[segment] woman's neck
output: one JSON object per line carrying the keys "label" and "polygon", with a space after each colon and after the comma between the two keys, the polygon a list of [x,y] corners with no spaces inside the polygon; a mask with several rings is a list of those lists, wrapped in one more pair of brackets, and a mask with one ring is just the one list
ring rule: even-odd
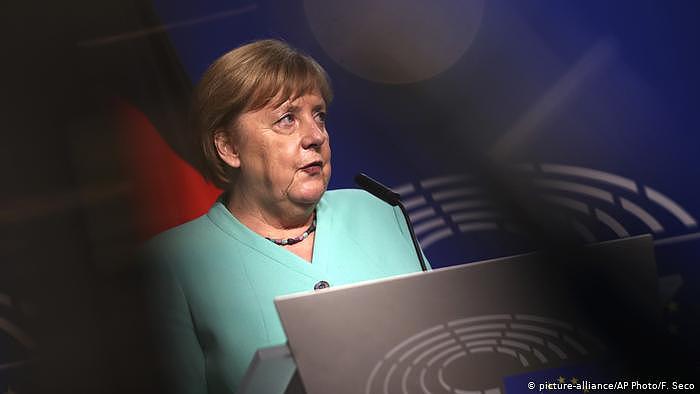
{"label": "woman's neck", "polygon": [[314,218],[314,213],[315,205],[301,207],[291,204],[286,204],[290,206],[279,206],[275,204],[263,204],[250,198],[243,193],[238,193],[234,192],[229,193],[227,201],[225,202],[228,209],[240,222],[256,233],[269,238],[289,238],[297,236],[311,225]]}

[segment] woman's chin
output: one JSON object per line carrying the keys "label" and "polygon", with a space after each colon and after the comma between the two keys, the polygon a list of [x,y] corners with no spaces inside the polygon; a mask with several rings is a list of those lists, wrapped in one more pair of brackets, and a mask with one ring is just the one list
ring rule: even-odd
{"label": "woman's chin", "polygon": [[320,185],[316,187],[307,187],[289,194],[290,200],[298,204],[307,205],[315,205],[321,198],[326,189],[325,185]]}

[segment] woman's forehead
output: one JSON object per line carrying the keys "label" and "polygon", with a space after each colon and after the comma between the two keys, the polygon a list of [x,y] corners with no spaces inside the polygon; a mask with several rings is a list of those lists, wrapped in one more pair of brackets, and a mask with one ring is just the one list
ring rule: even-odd
{"label": "woman's forehead", "polygon": [[314,106],[325,106],[326,104],[324,99],[319,91],[311,91],[311,92],[299,94],[295,94],[285,97],[280,94],[268,103],[266,108],[274,110],[292,106],[298,106],[304,104]]}

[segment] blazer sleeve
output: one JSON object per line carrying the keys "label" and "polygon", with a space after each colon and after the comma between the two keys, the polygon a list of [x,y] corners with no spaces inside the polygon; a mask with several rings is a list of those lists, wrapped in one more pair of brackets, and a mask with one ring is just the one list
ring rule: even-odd
{"label": "blazer sleeve", "polygon": [[206,359],[199,341],[186,295],[180,282],[172,271],[167,265],[160,262],[154,262],[153,275],[153,289],[155,293],[153,299],[155,336],[158,350],[163,382],[167,392],[181,394],[202,394],[207,393],[206,369]]}

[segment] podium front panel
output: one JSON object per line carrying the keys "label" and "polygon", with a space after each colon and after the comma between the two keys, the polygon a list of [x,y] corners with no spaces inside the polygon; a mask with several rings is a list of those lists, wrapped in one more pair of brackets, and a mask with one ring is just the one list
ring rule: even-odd
{"label": "podium front panel", "polygon": [[599,361],[619,345],[621,337],[633,338],[645,324],[651,324],[657,316],[657,279],[652,240],[648,235],[594,245],[569,254],[527,254],[486,261],[278,298],[275,302],[304,386],[309,394],[322,393],[503,393],[509,377],[566,366],[575,367]]}

